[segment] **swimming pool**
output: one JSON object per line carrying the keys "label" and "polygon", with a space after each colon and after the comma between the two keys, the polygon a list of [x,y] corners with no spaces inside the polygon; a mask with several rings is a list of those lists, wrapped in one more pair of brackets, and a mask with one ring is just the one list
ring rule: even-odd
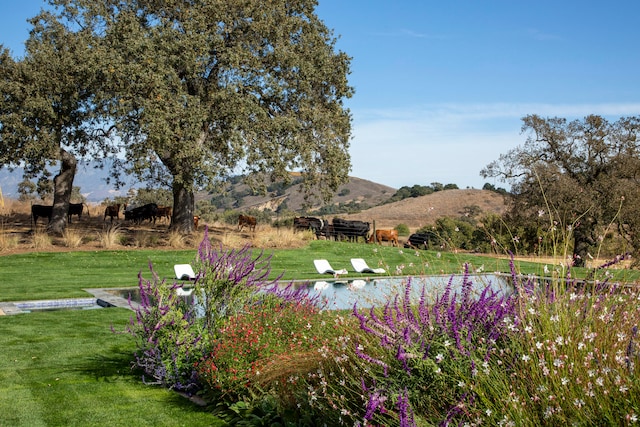
{"label": "swimming pool", "polygon": [[[464,275],[439,275],[433,276],[366,278],[344,280],[323,280],[303,281],[280,284],[280,288],[284,289],[288,286],[292,286],[297,289],[304,288],[308,291],[310,296],[318,296],[325,307],[329,309],[350,309],[357,302],[359,307],[368,307],[384,304],[389,297],[398,294],[404,294],[408,282],[411,281],[411,297],[417,300],[425,286],[425,296],[429,302],[435,301],[436,297],[441,295],[451,281],[451,291],[461,293]],[[497,274],[467,275],[467,280],[471,282],[472,293],[479,294],[488,286],[493,290],[508,294],[512,292],[513,288],[510,283],[510,276]],[[134,305],[140,302],[139,288],[103,290],[114,296],[121,301],[126,301],[130,298]],[[194,297],[190,295],[183,295],[185,299],[192,303]]]}
{"label": "swimming pool", "polygon": [[[439,296],[443,294],[449,283],[451,283],[451,291],[459,293],[462,289],[464,275],[440,275],[438,276],[425,276],[366,279],[357,279],[346,281],[315,281],[306,285],[311,295],[319,294],[329,309],[345,309],[352,308],[357,301],[358,307],[368,308],[372,306],[385,304],[389,297],[399,294],[403,295],[410,281],[410,296],[412,300],[419,300],[424,286],[427,302],[433,302]],[[511,293],[513,288],[508,282],[509,277],[494,274],[466,276],[471,283],[472,294],[480,294],[488,285],[495,291]]]}

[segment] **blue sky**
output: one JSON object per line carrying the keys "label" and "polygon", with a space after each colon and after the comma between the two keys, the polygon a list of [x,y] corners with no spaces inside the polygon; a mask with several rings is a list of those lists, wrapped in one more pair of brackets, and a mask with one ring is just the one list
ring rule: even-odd
{"label": "blue sky", "polygon": [[[639,2],[630,0],[607,2],[562,0],[540,1],[486,0],[482,1],[372,0],[319,0],[318,14],[339,38],[337,47],[352,57],[352,74],[348,77],[356,92],[346,104],[353,114],[351,149],[352,175],[394,187],[439,183],[478,188],[486,182],[507,187],[503,182],[482,179],[478,172],[501,154],[525,142],[525,135],[520,134],[521,118],[528,114],[575,119],[591,114],[600,114],[613,121],[621,117],[640,114],[640,48]],[[0,4],[0,43],[20,55],[29,28],[26,19],[34,15],[44,3],[40,0],[22,0]]]}

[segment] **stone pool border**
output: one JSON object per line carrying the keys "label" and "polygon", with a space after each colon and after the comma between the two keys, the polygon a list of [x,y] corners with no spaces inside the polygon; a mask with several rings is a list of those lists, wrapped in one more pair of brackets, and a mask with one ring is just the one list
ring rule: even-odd
{"label": "stone pool border", "polygon": [[133,289],[135,288],[92,288],[94,289],[83,289],[94,297],[35,300],[15,301],[0,302],[0,316],[5,315],[27,314],[35,310],[58,309],[83,308],[87,309],[98,308],[118,307],[130,309],[132,304],[135,309],[138,303],[132,302],[130,305],[128,300],[111,293],[115,290],[120,290]]}

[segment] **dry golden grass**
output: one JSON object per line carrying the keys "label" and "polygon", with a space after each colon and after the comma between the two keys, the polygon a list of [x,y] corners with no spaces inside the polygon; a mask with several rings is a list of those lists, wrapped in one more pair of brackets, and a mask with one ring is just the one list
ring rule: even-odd
{"label": "dry golden grass", "polygon": [[160,240],[160,236],[158,234],[151,231],[143,230],[138,230],[133,233],[133,237],[131,242],[134,247],[140,248],[151,247],[151,248],[160,246],[159,244]]}
{"label": "dry golden grass", "polygon": [[49,249],[52,245],[52,238],[46,232],[41,229],[36,229],[32,235],[30,240],[30,244],[31,248],[36,249]]}
{"label": "dry golden grass", "polygon": [[17,236],[10,235],[6,229],[5,231],[4,219],[0,223],[0,251],[9,250],[7,249],[12,249],[18,246],[19,240]]}
{"label": "dry golden grass", "polygon": [[8,199],[4,198],[4,206],[0,212],[2,215],[21,214],[30,214],[31,210],[31,202],[25,202],[13,199]]}
{"label": "dry golden grass", "polygon": [[102,248],[109,249],[116,247],[122,243],[124,236],[120,227],[118,224],[108,224],[98,235],[98,240],[99,244]]}
{"label": "dry golden grass", "polygon": [[167,240],[167,245],[172,248],[179,249],[184,249],[187,245],[187,237],[181,233],[173,231],[169,233]]}
{"label": "dry golden grass", "polygon": [[289,228],[276,228],[269,226],[259,226],[251,239],[251,244],[253,247],[266,248],[288,248],[305,246],[304,245],[310,240],[316,239],[314,235],[311,231],[295,232]]}
{"label": "dry golden grass", "polygon": [[[247,243],[247,239],[236,232],[225,231],[220,234],[216,236],[217,240],[225,247],[232,248],[239,248],[245,246]],[[208,237],[212,237],[211,233]]]}
{"label": "dry golden grass", "polygon": [[0,233],[0,251],[8,250],[17,248],[19,245],[19,239],[17,236],[6,233],[2,230]]}
{"label": "dry golden grass", "polygon": [[62,232],[62,240],[65,246],[69,248],[78,248],[82,246],[83,242],[83,235],[75,229],[72,229],[68,227]]}
{"label": "dry golden grass", "polygon": [[483,214],[490,213],[502,214],[506,209],[506,204],[502,195],[488,190],[468,189],[451,190],[439,191],[425,196],[404,199],[400,201],[375,207],[355,214],[345,215],[335,215],[343,218],[375,222],[378,228],[392,228],[401,223],[407,225],[412,232],[426,225],[434,224],[437,219],[444,216],[457,218],[462,215],[466,206],[478,206]]}

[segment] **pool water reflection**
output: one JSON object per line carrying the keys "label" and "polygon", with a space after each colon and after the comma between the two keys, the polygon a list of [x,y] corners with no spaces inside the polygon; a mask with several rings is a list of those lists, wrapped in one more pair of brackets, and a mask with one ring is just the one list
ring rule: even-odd
{"label": "pool water reflection", "polygon": [[[451,291],[459,294],[462,289],[464,275],[440,275],[438,276],[392,277],[378,278],[339,280],[324,280],[300,282],[292,284],[296,288],[305,287],[311,296],[318,295],[323,306],[328,309],[351,309],[356,301],[359,307],[367,308],[375,305],[379,306],[384,304],[391,295],[404,294],[408,281],[411,281],[411,298],[417,301],[425,286],[425,296],[428,302],[433,302],[439,296],[443,294],[448,284],[451,283]],[[467,280],[471,282],[472,294],[479,294],[489,286],[493,290],[508,294],[512,293],[513,288],[510,282],[510,276],[494,274],[468,275]],[[133,302],[140,302],[138,289],[120,289],[113,291],[115,295],[126,299],[130,297]],[[186,288],[180,290],[179,295],[189,301],[193,301],[194,295]],[[283,283],[280,288],[285,288],[290,283]]]}
{"label": "pool water reflection", "polygon": [[[370,307],[375,305],[379,306],[385,304],[388,298],[398,294],[404,294],[408,282],[411,282],[411,299],[417,301],[420,297],[423,287],[427,302],[433,302],[439,296],[443,294],[448,284],[451,283],[451,291],[461,293],[464,275],[442,275],[440,276],[427,276],[362,279],[330,281],[322,281],[310,282],[307,286],[311,295],[319,294],[329,309],[350,309],[357,302],[359,307]],[[467,276],[467,280],[471,282],[472,294],[480,294],[488,285],[493,290],[508,294],[512,292],[513,288],[509,283],[510,276],[505,276],[492,274]]]}

